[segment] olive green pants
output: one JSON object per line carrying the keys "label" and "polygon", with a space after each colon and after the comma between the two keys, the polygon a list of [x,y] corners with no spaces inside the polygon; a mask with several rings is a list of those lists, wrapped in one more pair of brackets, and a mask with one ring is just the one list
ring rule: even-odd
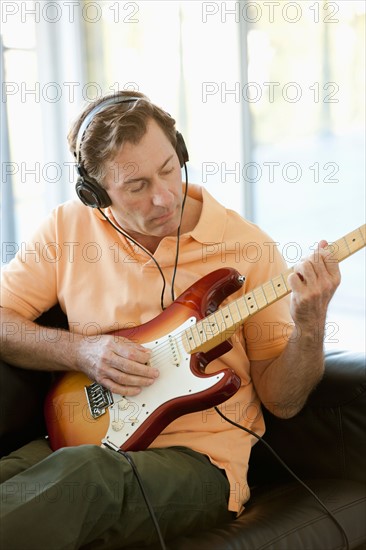
{"label": "olive green pants", "polygon": [[[0,547],[9,550],[68,550],[81,548],[100,549],[118,549],[136,546],[140,548],[158,543],[158,538],[148,510],[129,462],[119,453],[93,445],[65,448],[52,453],[45,440],[36,440],[0,461],[0,492],[1,532]],[[130,453],[140,474],[146,492],[153,507],[165,542],[182,533],[208,529],[233,517],[226,508],[230,489],[225,475],[204,456],[184,447],[163,448]]]}

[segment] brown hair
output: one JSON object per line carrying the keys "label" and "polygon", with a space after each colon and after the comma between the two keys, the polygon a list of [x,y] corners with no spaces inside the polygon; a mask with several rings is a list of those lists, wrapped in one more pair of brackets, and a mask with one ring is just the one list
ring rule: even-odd
{"label": "brown hair", "polygon": [[135,144],[139,142],[146,132],[149,119],[154,119],[159,125],[175,149],[176,147],[176,137],[175,120],[167,113],[152,103],[149,98],[140,92],[130,91],[121,91],[115,94],[104,96],[88,105],[71,126],[68,136],[69,147],[72,154],[76,157],[76,145],[79,129],[84,119],[92,109],[110,97],[139,98],[138,101],[112,104],[95,115],[85,132],[80,149],[80,157],[84,168],[89,176],[94,179],[103,187],[106,170],[107,162],[115,157],[123,143],[128,142]]}

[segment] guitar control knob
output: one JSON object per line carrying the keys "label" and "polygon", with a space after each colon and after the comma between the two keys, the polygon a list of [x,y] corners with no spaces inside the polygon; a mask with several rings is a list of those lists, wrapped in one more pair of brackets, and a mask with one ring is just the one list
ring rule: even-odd
{"label": "guitar control knob", "polygon": [[129,401],[127,399],[123,398],[118,402],[118,408],[121,410],[125,410],[127,409],[129,405]]}
{"label": "guitar control knob", "polygon": [[123,428],[124,424],[124,422],[121,418],[120,420],[111,422],[111,426],[113,431],[119,431]]}

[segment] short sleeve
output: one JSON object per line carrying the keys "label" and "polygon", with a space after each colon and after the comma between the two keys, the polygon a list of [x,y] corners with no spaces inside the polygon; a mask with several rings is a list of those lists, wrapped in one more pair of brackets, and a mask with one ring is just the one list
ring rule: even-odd
{"label": "short sleeve", "polygon": [[[265,307],[246,320],[243,327],[245,346],[247,355],[250,360],[264,360],[273,358],[281,354],[287,344],[293,329],[293,322],[290,313],[290,297],[287,295],[272,303],[267,304]],[[274,241],[264,234],[266,240],[262,241],[261,246],[262,254],[260,259],[251,270],[249,280],[244,292],[249,292],[263,285],[284,272],[288,269],[284,260],[278,250]]]}
{"label": "short sleeve", "polygon": [[16,255],[2,271],[1,280],[1,306],[11,309],[30,320],[34,320],[42,313],[57,303],[56,266],[59,259],[59,246],[56,241],[54,218],[54,213],[52,213],[28,242],[22,242]]}

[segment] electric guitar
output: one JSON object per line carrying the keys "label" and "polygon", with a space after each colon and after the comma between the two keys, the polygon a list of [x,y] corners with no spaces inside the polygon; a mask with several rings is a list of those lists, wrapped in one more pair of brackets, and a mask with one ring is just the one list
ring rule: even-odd
{"label": "electric guitar", "polygon": [[[45,404],[45,414],[50,443],[53,450],[66,446],[86,444],[104,444],[124,451],[145,449],[168,424],[180,416],[192,412],[207,409],[223,402],[236,393],[240,386],[240,379],[233,370],[227,368],[210,374],[205,374],[205,367],[209,362],[230,350],[232,346],[228,340],[246,319],[291,292],[287,280],[294,268],[289,269],[259,287],[218,309],[219,304],[230,295],[240,289],[245,278],[232,268],[221,268],[203,277],[190,287],[156,318],[137,327],[115,331],[109,334],[123,337],[152,349],[150,364],[160,369],[160,376],[151,387],[144,387],[138,396],[128,397],[113,393],[97,383],[90,380],[82,373],[64,373],[48,393]],[[366,226],[363,225],[330,245],[334,261],[341,261],[365,246],[366,242]]]}

